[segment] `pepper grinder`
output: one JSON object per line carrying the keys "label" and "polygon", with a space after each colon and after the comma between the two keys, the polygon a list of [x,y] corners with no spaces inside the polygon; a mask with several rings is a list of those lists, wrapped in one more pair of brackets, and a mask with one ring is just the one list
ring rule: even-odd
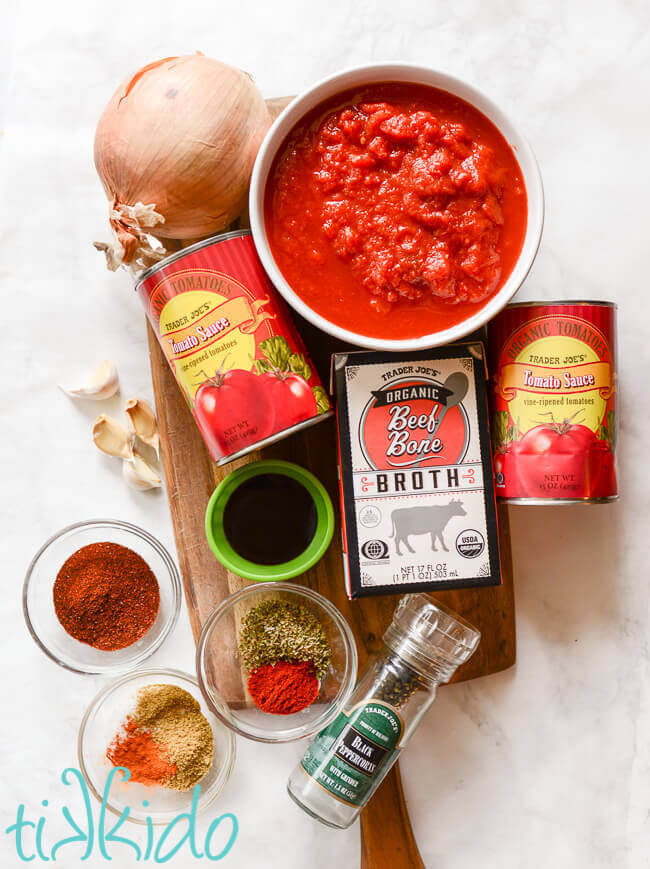
{"label": "pepper grinder", "polygon": [[379,654],[372,657],[344,709],[331,724],[317,735],[288,781],[288,791],[293,800],[306,812],[326,825],[344,829],[352,824],[394,764],[424,715],[435,699],[438,686],[449,681],[458,667],[469,659],[479,645],[480,633],[463,619],[426,594],[412,594],[404,597],[395,610],[392,621],[383,638],[384,644]]}

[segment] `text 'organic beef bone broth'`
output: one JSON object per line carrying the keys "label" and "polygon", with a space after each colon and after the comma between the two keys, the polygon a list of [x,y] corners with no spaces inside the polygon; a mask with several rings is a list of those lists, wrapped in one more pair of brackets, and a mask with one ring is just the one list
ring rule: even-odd
{"label": "text 'organic beef bone broth'", "polygon": [[337,401],[344,558],[348,596],[352,598],[377,594],[501,584],[495,501],[490,453],[485,384],[486,375],[482,344],[475,343],[422,351],[407,356],[369,352],[336,354],[332,360]]}

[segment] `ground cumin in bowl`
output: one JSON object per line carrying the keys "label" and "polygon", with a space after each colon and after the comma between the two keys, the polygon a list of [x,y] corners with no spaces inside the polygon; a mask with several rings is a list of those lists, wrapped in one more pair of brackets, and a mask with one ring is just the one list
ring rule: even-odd
{"label": "ground cumin in bowl", "polygon": [[94,674],[116,674],[134,669],[158,648],[174,627],[180,608],[180,578],[177,568],[165,547],[146,531],[132,524],[116,520],[92,520],[68,526],[48,540],[37,553],[28,569],[23,590],[23,609],[28,628],[39,647],[56,663],[75,672]]}
{"label": "ground cumin in bowl", "polygon": [[179,671],[167,669],[136,671],[115,681],[99,693],[88,708],[80,727],[78,743],[79,766],[93,794],[101,801],[109,772],[115,767],[125,767],[131,771],[131,779],[125,782],[120,771],[116,772],[109,794],[108,808],[118,816],[127,806],[130,810],[129,819],[143,824],[147,815],[155,823],[166,823],[180,813],[190,810],[195,786],[200,785],[198,809],[202,810],[216,798],[230,776],[235,756],[235,738],[211,711],[201,696],[196,678]]}

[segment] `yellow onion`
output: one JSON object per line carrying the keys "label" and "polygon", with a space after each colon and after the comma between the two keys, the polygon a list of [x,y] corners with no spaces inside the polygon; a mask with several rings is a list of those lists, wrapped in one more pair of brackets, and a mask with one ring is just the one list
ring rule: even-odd
{"label": "yellow onion", "polygon": [[272,119],[262,96],[249,75],[199,53],[191,55],[165,58],[147,65],[123,82],[105,108],[97,126],[94,148],[95,165],[109,200],[111,225],[117,242],[113,245],[96,244],[106,251],[109,267],[136,262],[143,266],[164,256],[164,247],[151,238],[181,239],[200,238],[222,230],[244,210],[254,159]]}

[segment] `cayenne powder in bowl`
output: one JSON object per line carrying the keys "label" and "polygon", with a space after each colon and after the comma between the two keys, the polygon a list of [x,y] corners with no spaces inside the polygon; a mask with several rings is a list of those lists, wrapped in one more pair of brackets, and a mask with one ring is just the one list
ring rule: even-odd
{"label": "cayenne powder in bowl", "polygon": [[96,542],[80,548],[68,558],[58,572],[53,589],[54,606],[57,618],[66,632],[75,639],[102,651],[115,651],[130,646],[143,637],[155,622],[160,604],[160,591],[156,577],[144,559],[130,548],[111,542]]}
{"label": "cayenne powder in bowl", "polygon": [[415,83],[381,82],[337,94],[309,111],[289,134],[275,157],[265,190],[264,220],[272,257],[291,288],[309,308],[340,328],[377,339],[411,339],[459,325],[485,306],[506,282],[521,254],[527,230],[528,203],[523,174],[511,147],[496,126],[473,105],[446,91]]}
{"label": "cayenne powder in bowl", "polygon": [[247,684],[248,690],[256,706],[264,712],[275,714],[293,714],[306,708],[317,699],[320,689],[320,684],[312,661],[289,661],[279,660],[273,664],[266,664],[251,672]]}

